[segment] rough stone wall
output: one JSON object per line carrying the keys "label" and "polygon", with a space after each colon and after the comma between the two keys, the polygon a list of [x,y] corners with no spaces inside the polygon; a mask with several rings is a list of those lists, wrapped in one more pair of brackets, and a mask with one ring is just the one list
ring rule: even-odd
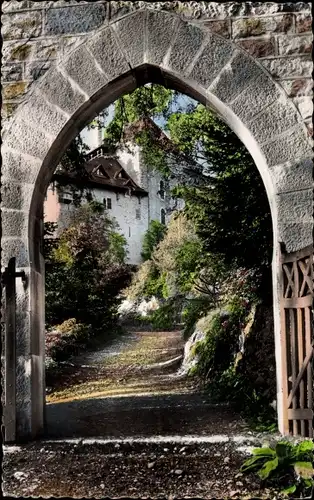
{"label": "rough stone wall", "polygon": [[311,28],[312,18],[310,2],[225,2],[148,2],[66,1],[3,1],[2,9],[3,63],[2,68],[3,118],[7,123],[17,107],[31,90],[33,82],[39,79],[55,61],[60,60],[83,40],[85,34],[93,34],[105,25],[127,14],[144,6],[153,9],[170,11],[178,14],[185,20],[192,20],[211,29],[214,33],[231,40],[258,60],[282,86],[289,97],[296,105],[312,136],[312,113],[311,74],[312,70],[311,51],[312,37]]}

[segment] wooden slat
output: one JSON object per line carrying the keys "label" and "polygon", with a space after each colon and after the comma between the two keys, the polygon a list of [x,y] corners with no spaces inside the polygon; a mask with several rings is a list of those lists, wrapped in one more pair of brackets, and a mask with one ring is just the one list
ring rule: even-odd
{"label": "wooden slat", "polygon": [[313,410],[311,409],[288,409],[288,419],[291,420],[302,420],[300,419],[307,420],[312,420],[314,415]]}
{"label": "wooden slat", "polygon": [[282,301],[283,307],[287,309],[291,309],[300,308],[311,307],[313,303],[313,296],[311,295],[307,295],[303,297],[285,298],[283,298]]}
{"label": "wooden slat", "polygon": [[313,351],[314,353],[313,345],[308,353],[303,363],[303,365],[294,383],[288,398],[287,404],[288,408],[291,404],[293,396],[294,398],[295,393],[297,390],[300,380],[302,379],[305,372],[313,356]]}
{"label": "wooden slat", "polygon": [[[311,326],[312,320],[311,316],[312,316],[310,308],[306,308],[304,312],[305,312],[305,341],[307,356],[309,360],[307,364],[307,402],[308,408],[313,408],[313,378],[312,367],[310,361],[314,354],[314,347],[312,343],[314,340],[311,338],[312,334],[312,330]],[[312,436],[313,434],[313,429],[312,430]],[[313,424],[312,427],[313,428]]]}
{"label": "wooden slat", "polygon": [[[297,409],[297,402],[296,393],[298,386],[296,383],[297,375],[297,367],[296,344],[296,337],[295,318],[293,310],[289,310],[290,335],[291,355],[291,374],[292,386],[295,390],[292,397],[292,403],[293,409]],[[294,435],[298,434],[297,422],[294,419],[293,424],[293,433]]]}
{"label": "wooden slat", "polygon": [[301,250],[299,250],[295,252],[287,254],[282,254],[282,262],[284,263],[288,262],[292,262],[296,260],[299,260],[306,257],[313,255],[313,245],[310,245]]}

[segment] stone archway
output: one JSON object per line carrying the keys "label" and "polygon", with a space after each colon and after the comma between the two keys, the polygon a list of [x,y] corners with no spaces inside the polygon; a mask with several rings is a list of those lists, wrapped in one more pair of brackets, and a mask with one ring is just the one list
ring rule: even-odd
{"label": "stone archway", "polygon": [[240,138],[251,154],[263,179],[271,208],[274,239],[273,266],[273,284],[277,373],[278,417],[280,432],[288,433],[286,410],[287,389],[286,356],[283,345],[284,329],[281,324],[280,307],[282,269],[279,243],[284,244],[286,253],[295,252],[312,244],[311,146],[300,114],[263,66],[235,44],[213,33],[207,28],[196,23],[184,21],[177,15],[148,9],[142,9],[118,19],[89,36],[85,36],[81,44],[48,71],[43,78],[34,83],[26,100],[18,109],[3,138],[2,225],[2,267],[6,266],[11,257],[16,257],[18,267],[26,271],[27,285],[17,283],[17,364],[16,377],[17,399],[16,420],[17,424],[16,439],[39,436],[44,428],[45,387],[44,378],[44,264],[41,252],[42,236],[42,210],[45,192],[51,177],[66,147],[88,121],[122,94],[148,82],[157,82],[184,92],[215,110]]}

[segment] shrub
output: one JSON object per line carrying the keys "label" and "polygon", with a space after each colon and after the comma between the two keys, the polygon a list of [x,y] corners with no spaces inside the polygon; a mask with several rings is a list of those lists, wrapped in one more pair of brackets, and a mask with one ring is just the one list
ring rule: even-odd
{"label": "shrub", "polygon": [[185,307],[182,312],[182,320],[184,323],[184,327],[183,334],[185,339],[188,339],[192,334],[194,330],[196,324],[198,320],[206,315],[212,305],[211,299],[207,295],[187,300],[187,303]]}
{"label": "shrub", "polygon": [[245,461],[240,470],[245,473],[252,472],[257,472],[258,476],[264,481],[272,479],[285,483],[285,487],[282,492],[288,494],[297,493],[299,497],[310,493],[314,485],[314,443],[308,439],[298,444],[294,445],[288,441],[280,441],[273,447],[267,447],[257,448],[252,451],[253,456]]}
{"label": "shrub", "polygon": [[159,243],[163,238],[166,231],[166,226],[157,220],[152,220],[149,225],[149,227],[144,236],[143,242],[142,251],[141,255],[144,261],[150,260],[153,252]]}
{"label": "shrub", "polygon": [[196,347],[195,352],[198,356],[197,373],[206,383],[209,382],[211,386],[215,386],[217,381],[224,371],[233,363],[238,347],[241,328],[243,326],[247,312],[245,305],[241,303],[237,297],[233,297],[227,306],[225,311],[220,311],[214,314],[211,312],[208,316],[207,321],[202,320],[203,324],[200,328],[205,334],[205,338]]}
{"label": "shrub", "polygon": [[72,355],[76,353],[79,349],[85,346],[93,335],[93,331],[90,325],[81,324],[76,322],[76,319],[72,318],[67,320],[61,324],[56,326],[54,330],[46,335],[46,356],[54,361],[64,361]]}

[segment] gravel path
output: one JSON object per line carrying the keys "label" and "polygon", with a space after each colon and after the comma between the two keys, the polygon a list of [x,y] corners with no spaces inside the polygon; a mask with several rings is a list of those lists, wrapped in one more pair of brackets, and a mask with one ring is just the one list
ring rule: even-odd
{"label": "gravel path", "polygon": [[253,477],[245,477],[238,472],[249,446],[261,443],[260,437],[248,430],[246,423],[226,405],[214,405],[190,379],[178,375],[176,366],[165,369],[164,362],[182,353],[184,343],[179,332],[133,332],[129,335],[93,352],[87,352],[72,359],[70,364],[63,366],[59,379],[55,381],[47,397],[46,413],[47,427],[45,439],[20,446],[5,446],[3,465],[3,489],[5,496],[97,498],[217,498],[280,498],[269,490],[263,493],[259,489],[259,482]]}

